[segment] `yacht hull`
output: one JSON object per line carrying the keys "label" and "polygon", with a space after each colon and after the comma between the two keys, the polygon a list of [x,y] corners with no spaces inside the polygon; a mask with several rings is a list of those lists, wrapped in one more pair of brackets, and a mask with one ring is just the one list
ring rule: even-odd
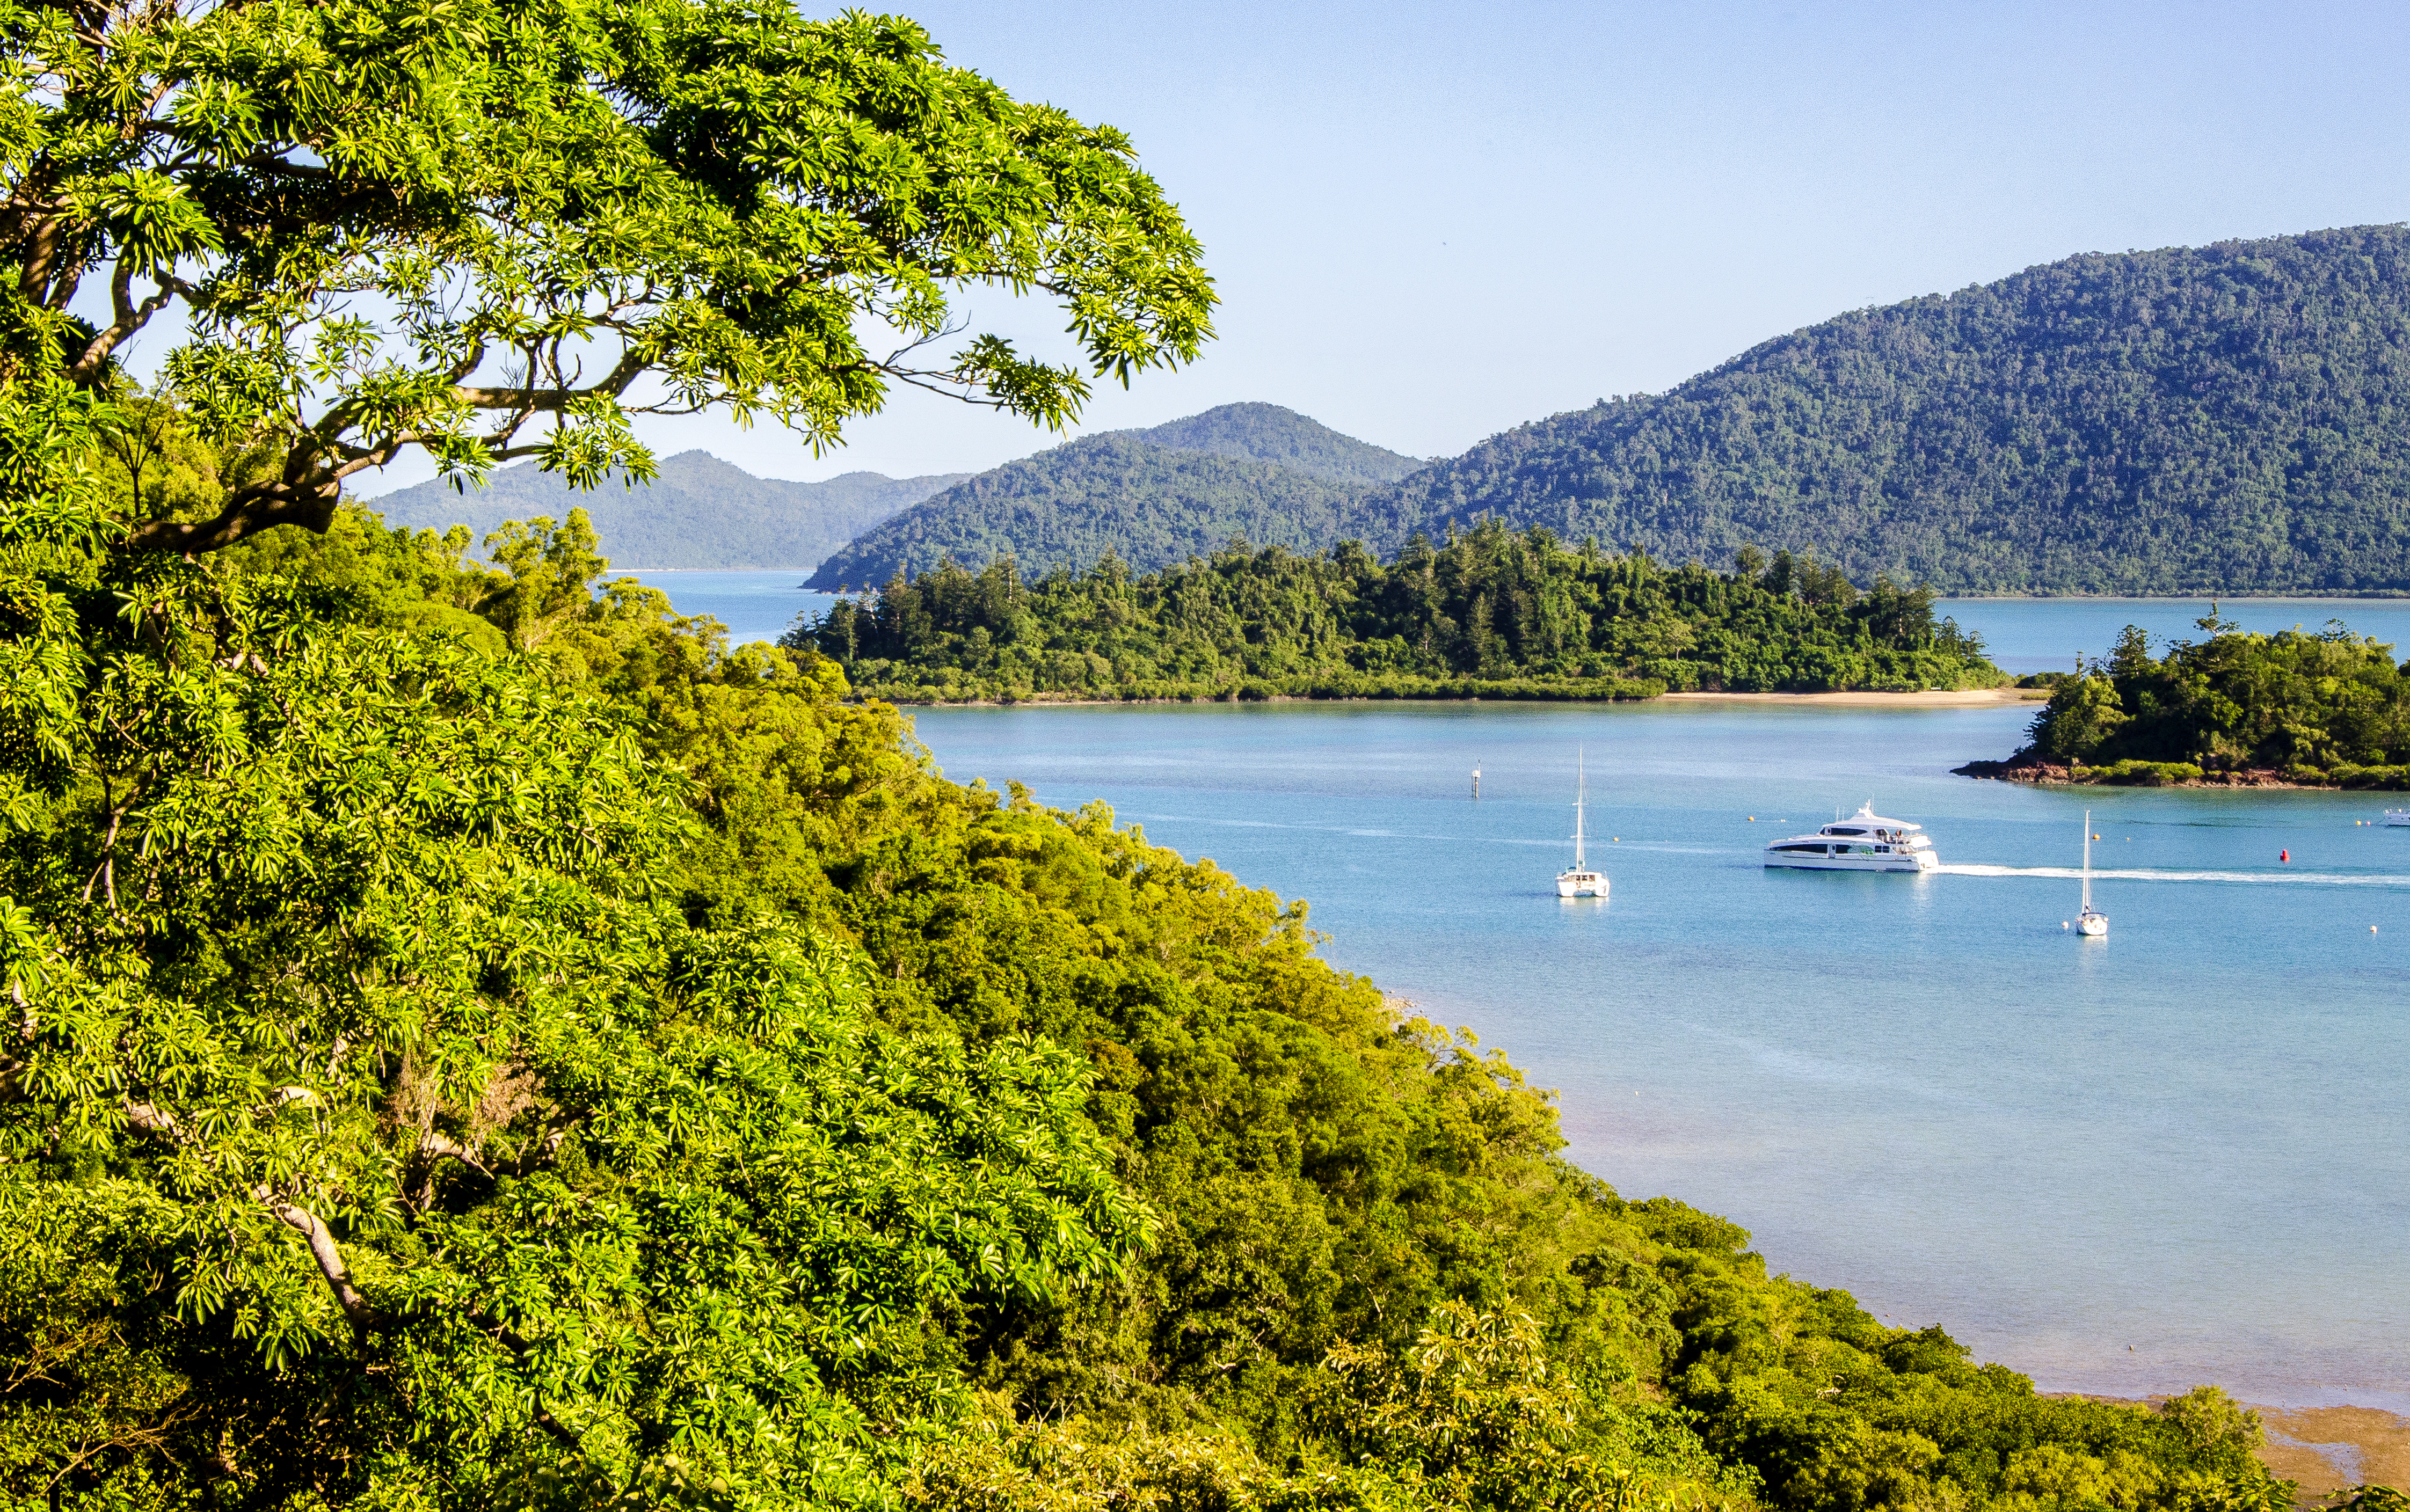
{"label": "yacht hull", "polygon": [[1604,874],[1584,871],[1561,873],[1556,883],[1558,897],[1571,899],[1585,896],[1605,899],[1609,894],[1609,881]]}
{"label": "yacht hull", "polygon": [[1940,864],[1932,852],[1920,852],[1908,855],[1822,857],[1809,855],[1768,853],[1764,861],[1764,868],[1850,871],[1918,872],[1935,870]]}

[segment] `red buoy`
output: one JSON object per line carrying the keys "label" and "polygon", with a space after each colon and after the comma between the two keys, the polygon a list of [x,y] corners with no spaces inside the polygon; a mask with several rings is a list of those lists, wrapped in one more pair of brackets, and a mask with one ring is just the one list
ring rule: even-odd
{"label": "red buoy", "polygon": [[2280,850],[2280,862],[2289,863],[2289,849]]}

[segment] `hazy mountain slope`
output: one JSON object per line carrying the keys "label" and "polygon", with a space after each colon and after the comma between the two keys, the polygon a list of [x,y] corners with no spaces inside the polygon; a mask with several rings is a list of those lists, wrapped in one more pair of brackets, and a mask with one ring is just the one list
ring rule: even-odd
{"label": "hazy mountain slope", "polygon": [[949,557],[973,569],[1008,554],[1026,571],[1041,574],[1057,567],[1082,570],[1111,549],[1139,570],[1151,570],[1215,550],[1235,535],[1255,542],[1314,550],[1332,540],[1359,489],[1267,463],[1149,444],[1125,432],[1086,438],[1001,467],[955,485],[869,531],[823,562],[807,585],[820,588],[882,583],[901,569],[925,572]]}
{"label": "hazy mountain slope", "polygon": [[662,458],[655,483],[632,490],[614,482],[588,494],[571,489],[561,478],[526,463],[495,471],[483,488],[463,494],[440,479],[366,501],[395,526],[441,528],[461,522],[481,537],[503,521],[540,515],[563,518],[571,508],[586,508],[617,568],[810,569],[861,532],[966,476],[953,473],[902,480],[859,471],[819,482],[760,479],[701,450]]}
{"label": "hazy mountain slope", "polygon": [[1279,406],[1260,402],[1231,404],[1151,428],[1122,433],[1140,441],[1169,449],[1195,451],[1270,463],[1339,483],[1381,483],[1396,482],[1428,463],[1341,434],[1306,416]]}
{"label": "hazy mountain slope", "polygon": [[1345,526],[1380,551],[1483,511],[1668,557],[1725,563],[1740,544],[1814,550],[1862,581],[1879,570],[1958,592],[2229,592],[2410,588],[2410,232],[2378,225],[2202,248],[2071,258],[1982,287],[1851,313],[1764,344],[1661,396],[1638,396],[1528,425],[1370,496]]}

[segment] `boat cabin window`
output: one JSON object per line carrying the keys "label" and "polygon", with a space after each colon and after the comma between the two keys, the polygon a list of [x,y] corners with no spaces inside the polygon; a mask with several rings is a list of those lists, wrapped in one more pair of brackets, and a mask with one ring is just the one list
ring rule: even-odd
{"label": "boat cabin window", "polygon": [[1827,847],[1820,843],[1787,843],[1773,847],[1778,851],[1789,853],[1800,853],[1821,855],[1826,854]]}
{"label": "boat cabin window", "polygon": [[1867,832],[1861,828],[1827,827],[1820,832],[1830,835],[1842,836],[1860,836]]}

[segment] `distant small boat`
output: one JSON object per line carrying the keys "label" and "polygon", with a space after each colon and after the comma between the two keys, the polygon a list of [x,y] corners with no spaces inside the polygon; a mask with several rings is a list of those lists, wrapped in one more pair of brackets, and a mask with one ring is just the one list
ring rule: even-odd
{"label": "distant small boat", "polygon": [[1875,814],[1870,799],[1854,816],[1822,827],[1817,833],[1778,840],[1765,846],[1764,865],[1768,868],[1889,871],[1924,871],[1938,867],[1938,856],[1921,826]]}
{"label": "distant small boat", "polygon": [[2078,934],[2092,937],[2105,937],[2108,931],[2108,917],[2094,908],[2091,896],[2090,848],[2093,836],[2087,810],[2084,815],[2081,910],[2075,922],[2075,929]]}
{"label": "distant small boat", "polygon": [[2392,809],[2385,812],[2384,824],[2388,827],[2410,827],[2410,809]]}
{"label": "distant small boat", "polygon": [[1576,827],[1573,837],[1575,850],[1573,868],[1561,873],[1556,880],[1557,894],[1563,899],[1590,896],[1604,899],[1609,896],[1610,883],[1604,875],[1587,868],[1585,857],[1584,813],[1586,799],[1586,760],[1577,752],[1577,775]]}

